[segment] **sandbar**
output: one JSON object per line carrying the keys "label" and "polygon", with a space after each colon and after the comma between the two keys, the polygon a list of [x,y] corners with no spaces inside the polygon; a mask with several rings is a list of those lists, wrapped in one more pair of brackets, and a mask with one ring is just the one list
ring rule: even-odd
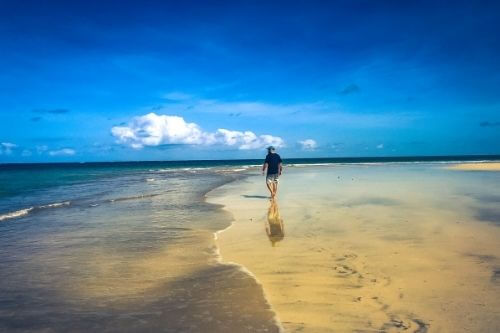
{"label": "sandbar", "polygon": [[478,173],[459,173],[434,165],[371,165],[318,166],[287,168],[281,179],[277,202],[267,200],[263,177],[256,175],[223,186],[209,193],[208,201],[223,205],[234,217],[233,225],[217,235],[217,243],[223,261],[244,266],[262,285],[266,297],[287,332],[500,332],[500,229],[497,224],[478,220],[477,213],[481,209],[495,209],[500,199],[500,173],[487,173],[487,181]]}
{"label": "sandbar", "polygon": [[447,166],[447,168],[453,170],[474,171],[500,171],[500,162],[485,162],[481,163],[463,163]]}

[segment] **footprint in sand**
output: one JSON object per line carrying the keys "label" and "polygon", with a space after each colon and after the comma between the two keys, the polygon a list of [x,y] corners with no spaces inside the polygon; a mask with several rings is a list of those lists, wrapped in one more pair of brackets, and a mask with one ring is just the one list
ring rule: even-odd
{"label": "footprint in sand", "polygon": [[419,319],[415,318],[411,315],[406,316],[394,315],[390,315],[390,321],[383,324],[383,325],[380,329],[383,331],[391,331],[396,330],[397,332],[401,332],[406,331],[418,333],[424,333],[428,332],[429,324]]}
{"label": "footprint in sand", "polygon": [[353,254],[345,254],[340,257],[335,259],[335,261],[339,261],[352,260],[356,259],[358,257],[357,255],[352,253]]}
{"label": "footprint in sand", "polygon": [[347,265],[336,265],[338,266],[334,266],[334,269],[337,273],[338,274],[347,276],[350,275],[356,274],[358,272],[353,268],[352,268]]}
{"label": "footprint in sand", "polygon": [[355,260],[358,256],[353,253],[347,253],[349,254],[344,254],[340,256],[334,256],[334,260],[336,263],[333,268],[337,275],[344,277],[355,276],[359,279],[363,277],[354,266],[351,262]]}

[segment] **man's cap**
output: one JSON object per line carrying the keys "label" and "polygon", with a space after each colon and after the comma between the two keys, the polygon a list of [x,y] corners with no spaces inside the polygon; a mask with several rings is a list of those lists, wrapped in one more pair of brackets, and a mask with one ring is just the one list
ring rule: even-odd
{"label": "man's cap", "polygon": [[275,149],[275,147],[274,146],[271,146],[267,147],[267,150],[272,151],[276,150]]}

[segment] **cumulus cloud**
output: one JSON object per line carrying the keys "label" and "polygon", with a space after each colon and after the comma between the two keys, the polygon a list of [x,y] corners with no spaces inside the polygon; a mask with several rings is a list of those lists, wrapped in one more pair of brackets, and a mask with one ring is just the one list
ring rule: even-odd
{"label": "cumulus cloud", "polygon": [[62,149],[49,151],[48,154],[51,156],[72,156],[76,154],[76,152],[74,149],[68,148],[64,148]]}
{"label": "cumulus cloud", "polygon": [[215,135],[216,143],[231,146],[236,146],[240,149],[257,149],[272,145],[276,147],[280,147],[284,146],[284,141],[280,137],[276,137],[269,135],[262,135],[258,136],[250,131],[241,132],[239,131],[233,131],[225,129],[218,129]]}
{"label": "cumulus cloud", "polygon": [[378,149],[383,149],[384,148],[384,144],[379,144],[375,147]]}
{"label": "cumulus cloud", "polygon": [[0,143],[0,156],[1,154],[5,154],[7,155],[11,154],[13,149],[17,147],[17,145],[12,143],[7,142],[4,142]]}
{"label": "cumulus cloud", "polygon": [[117,139],[118,143],[126,144],[136,149],[140,149],[146,146],[157,146],[167,144],[210,145],[222,145],[236,147],[239,149],[259,149],[271,144],[277,147],[284,147],[284,141],[279,137],[268,135],[257,135],[250,131],[237,131],[226,129],[219,129],[214,132],[204,132],[199,125],[195,123],[188,123],[182,117],[167,115],[159,115],[155,113],[150,113],[142,116],[134,117],[130,123],[124,126],[115,126],[111,128],[111,134]]}
{"label": "cumulus cloud", "polygon": [[308,151],[314,150],[317,148],[317,144],[315,140],[311,139],[305,139],[307,140],[299,141],[298,142],[299,144],[303,150],[310,150]]}

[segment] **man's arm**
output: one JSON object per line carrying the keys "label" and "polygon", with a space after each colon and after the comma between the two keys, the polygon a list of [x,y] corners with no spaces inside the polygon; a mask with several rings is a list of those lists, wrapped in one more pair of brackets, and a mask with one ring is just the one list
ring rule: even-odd
{"label": "man's arm", "polygon": [[280,161],[279,166],[279,175],[283,174],[282,173],[282,164]]}
{"label": "man's arm", "polygon": [[264,174],[267,167],[268,167],[268,163],[266,161],[263,165],[262,170],[262,174]]}

